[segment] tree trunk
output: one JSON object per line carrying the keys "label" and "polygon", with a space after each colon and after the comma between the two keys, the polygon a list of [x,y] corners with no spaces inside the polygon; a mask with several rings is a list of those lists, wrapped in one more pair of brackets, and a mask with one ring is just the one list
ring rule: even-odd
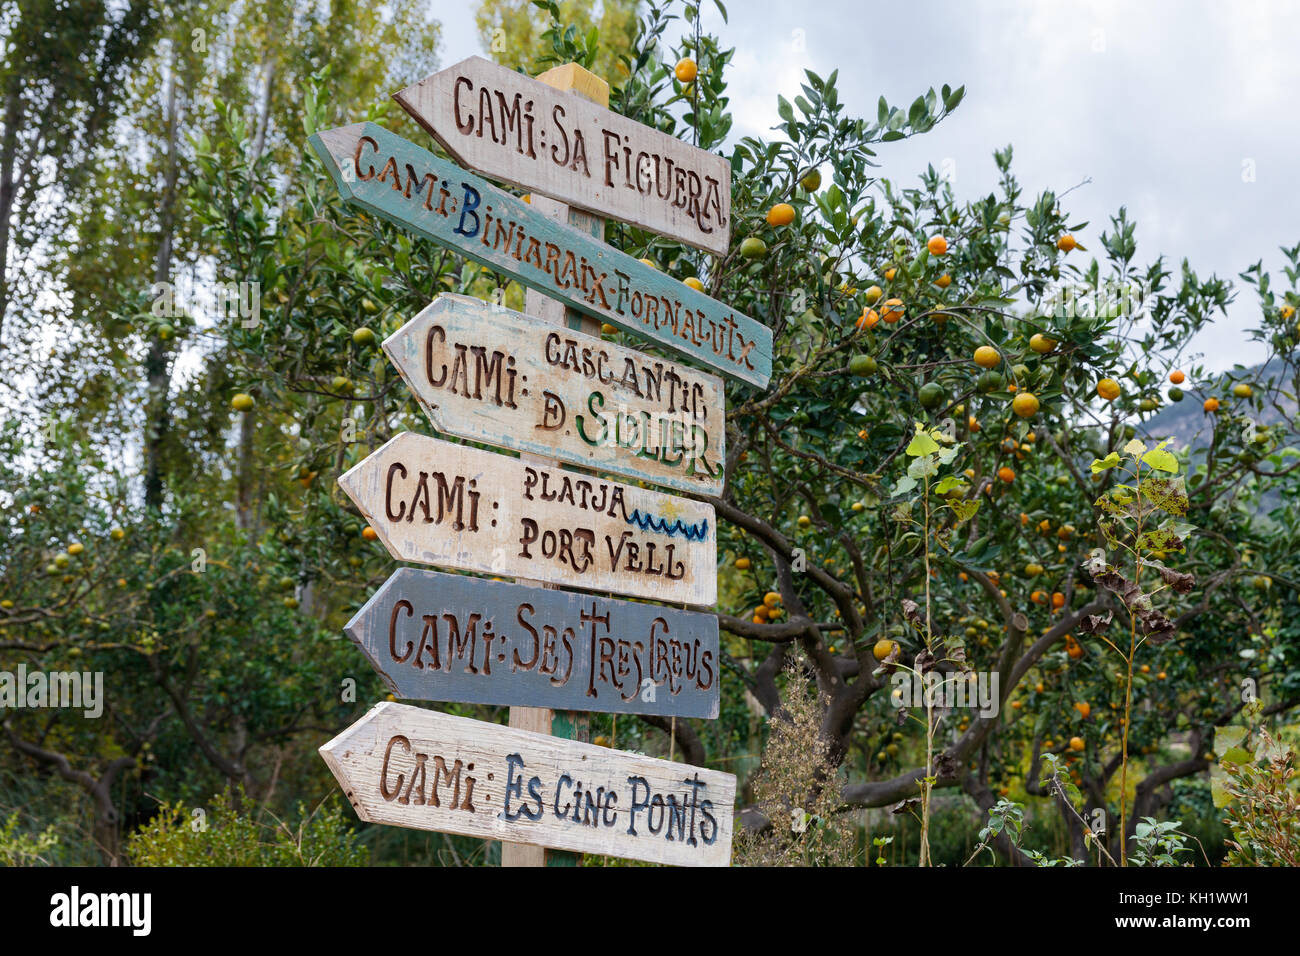
{"label": "tree trunk", "polygon": [[7,278],[11,224],[16,192],[15,184],[15,165],[18,142],[17,135],[18,127],[22,120],[22,105],[19,93],[19,80],[16,74],[11,79],[5,95],[3,140],[0,144],[0,350],[3,350],[3,327],[9,304],[10,290]]}
{"label": "tree trunk", "polygon": [[[170,347],[167,341],[155,336],[151,341],[145,363],[147,395],[144,443],[145,453],[145,505],[147,510],[161,509],[164,488],[162,460],[163,451],[170,425]],[[159,287],[170,282],[173,252],[176,184],[178,173],[177,146],[177,98],[175,60],[173,55],[167,83],[167,157],[163,192],[160,205],[160,234],[154,270],[155,294],[159,293]],[[170,302],[175,302],[175,296],[168,296]]]}

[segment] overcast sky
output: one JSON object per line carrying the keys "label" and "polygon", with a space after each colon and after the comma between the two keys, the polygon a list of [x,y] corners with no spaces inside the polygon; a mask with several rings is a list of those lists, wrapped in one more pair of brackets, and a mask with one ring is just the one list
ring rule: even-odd
{"label": "overcast sky", "polygon": [[[991,151],[1008,143],[1015,145],[1014,169],[1028,198],[1049,187],[1059,192],[1091,178],[1065,200],[1072,217],[1090,222],[1079,238],[1092,252],[1112,213],[1125,204],[1138,223],[1138,262],[1163,254],[1174,268],[1186,256],[1199,274],[1232,278],[1260,258],[1285,288],[1279,246],[1300,241],[1300,4],[1281,2],[1138,0],[1046,0],[1040,2],[924,0],[908,3],[731,1],[727,25],[705,0],[705,24],[737,51],[729,76],[736,135],[772,136],[778,93],[794,98],[805,67],[824,75],[839,68],[841,98],[855,115],[873,116],[879,95],[903,108],[930,86],[966,84],[967,97],[954,115],[929,134],[880,148],[881,174],[910,185],[927,164],[951,160],[958,198],[985,196],[997,186]],[[1262,359],[1262,351],[1239,332],[1259,323],[1253,295],[1243,289],[1227,320],[1199,335],[1193,346],[1213,370]],[[480,51],[471,5],[438,4],[444,31],[440,57],[443,66]]]}

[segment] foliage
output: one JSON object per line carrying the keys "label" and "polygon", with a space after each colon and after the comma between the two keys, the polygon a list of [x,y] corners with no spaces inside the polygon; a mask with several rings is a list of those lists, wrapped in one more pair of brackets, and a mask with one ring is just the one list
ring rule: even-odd
{"label": "foliage", "polygon": [[1227,745],[1221,756],[1223,775],[1220,785],[1226,800],[1226,822],[1232,834],[1228,842],[1227,865],[1246,866],[1300,866],[1300,798],[1295,781],[1295,751],[1260,727],[1256,732],[1257,742],[1254,753],[1244,748],[1245,738]]}
{"label": "foliage", "polygon": [[320,806],[308,813],[300,804],[294,821],[282,820],[265,810],[243,810],[246,795],[239,791],[214,795],[210,808],[190,808],[180,804],[164,804],[152,821],[131,834],[127,850],[134,864],[144,866],[361,866],[369,863],[368,851],[356,843],[356,835],[346,822],[338,800],[328,807]]}
{"label": "foliage", "polygon": [[820,731],[817,696],[809,689],[805,672],[793,661],[787,667],[783,707],[773,721],[760,768],[751,779],[756,808],[769,824],[755,834],[746,833],[739,838],[735,854],[738,863],[749,866],[843,866],[852,863],[857,854],[855,825],[840,809],[838,773],[832,756],[830,743]]}
{"label": "foliage", "polygon": [[[726,492],[717,499],[723,698],[718,720],[668,725],[596,714],[592,724],[619,746],[725,768],[777,813],[755,852],[785,861],[847,859],[852,815],[903,807],[868,850],[876,860],[955,862],[1010,831],[1012,806],[1023,807],[1019,851],[1037,862],[1113,862],[1182,858],[1163,819],[1186,821],[1178,833],[1212,833],[1204,792],[1211,755],[1246,699],[1260,699],[1279,723],[1300,703],[1300,459],[1296,414],[1300,244],[1283,250],[1279,275],[1255,262],[1231,280],[1156,256],[1139,260],[1135,221],[1123,207],[1096,229],[1071,214],[1068,187],[1025,194],[1010,145],[993,151],[993,179],[963,195],[932,165],[914,179],[879,175],[894,143],[930,131],[963,104],[964,86],[941,85],[857,115],[836,74],[807,71],[779,101],[772,135],[735,135],[729,85],[735,51],[703,27],[694,3],[516,3],[484,4],[482,24],[528,15],[508,30],[507,61],[534,74],[562,59],[588,63],[608,76],[613,110],[727,158],[732,171],[732,248],[717,258],[625,224],[611,224],[608,241],[771,327],[775,373],[766,391],[727,384]],[[340,628],[393,568],[335,479],[398,431],[429,426],[365,327],[384,339],[442,291],[523,303],[519,285],[343,204],[322,169],[302,151],[304,132],[369,118],[422,137],[387,94],[432,69],[439,30],[425,4],[235,5],[219,1],[170,7],[23,4],[11,38],[50,36],[35,59],[5,61],[22,113],[1,118],[34,164],[11,208],[0,359],[6,418],[0,431],[0,667],[102,671],[111,691],[101,720],[68,711],[5,714],[0,771],[24,785],[24,834],[57,833],[47,857],[94,846],[105,863],[125,860],[122,837],[145,828],[171,852],[202,856],[204,845],[173,812],[235,785],[280,818],[337,790],[314,748],[386,693]],[[1237,787],[1233,862],[1287,858],[1292,837],[1268,821],[1291,806],[1285,763],[1235,760],[1216,768],[1216,788]],[[1239,296],[1249,295],[1264,365],[1211,373],[1186,344]],[[928,705],[912,719],[890,700],[893,676],[972,673],[991,682],[991,709]],[[378,862],[485,862],[481,843],[363,830]],[[256,317],[210,306],[202,293],[239,282],[258,296]],[[286,860],[275,817],[232,813],[227,833],[255,833]],[[1215,400],[1219,407],[1185,416],[1173,442],[1163,412]],[[765,212],[778,202],[795,209],[790,225],[768,225]],[[195,289],[168,308],[155,282]],[[500,720],[494,707],[450,706],[456,714]],[[672,67],[689,56],[700,72],[684,85]],[[1115,399],[1097,397],[1102,377],[1121,386]],[[236,392],[254,397],[251,412],[231,409]],[[980,347],[995,350],[991,368],[972,361]],[[745,240],[762,240],[763,255],[741,255]],[[621,332],[612,341],[657,351]],[[70,109],[47,108],[56,89]]]}
{"label": "foliage", "polygon": [[19,831],[20,814],[15,810],[0,826],[0,865],[8,867],[50,863],[44,855],[59,843],[53,823],[37,834],[24,833]]}

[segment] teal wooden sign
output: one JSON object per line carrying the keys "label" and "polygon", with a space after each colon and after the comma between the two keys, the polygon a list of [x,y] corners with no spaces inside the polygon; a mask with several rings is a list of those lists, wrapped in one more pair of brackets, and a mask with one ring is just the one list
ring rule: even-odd
{"label": "teal wooden sign", "polygon": [[524,285],[624,330],[641,336],[740,381],[763,389],[771,378],[772,330],[663,273],[568,226],[557,223],[519,199],[372,122],[319,132],[309,139],[345,199],[493,269],[510,275]]}
{"label": "teal wooden sign", "polygon": [[344,627],[396,696],[414,700],[448,701],[713,719],[718,716],[720,695],[719,631],[716,615],[594,595],[400,567]]}

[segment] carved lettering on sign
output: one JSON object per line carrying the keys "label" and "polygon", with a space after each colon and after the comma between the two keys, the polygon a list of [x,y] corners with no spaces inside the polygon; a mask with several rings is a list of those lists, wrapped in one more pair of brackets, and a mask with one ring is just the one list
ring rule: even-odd
{"label": "carved lettering on sign", "polygon": [[412,568],[399,568],[344,628],[397,696],[412,699],[713,718],[719,713],[718,621],[714,615]]}
{"label": "carved lettering on sign", "polygon": [[675,363],[628,349],[472,298],[443,294],[384,342],[384,348],[437,429],[456,436],[621,474],[686,491],[715,495],[722,492],[725,449],[725,399],[721,379]]}
{"label": "carved lettering on sign", "polygon": [[398,435],[338,479],[340,485],[362,511],[394,558],[457,569],[509,575],[568,586],[708,607],[716,603],[716,529],[712,505],[450,443],[407,432]]}
{"label": "carved lettering on sign", "polygon": [[560,90],[479,57],[471,57],[394,94],[399,104],[461,164],[494,179],[516,185],[610,218],[623,220],[720,255],[727,253],[730,235],[730,166],[726,159],[627,118],[572,93]]}
{"label": "carved lettering on sign", "polygon": [[319,750],[361,819],[372,822],[678,865],[725,866],[730,862],[736,779],[731,775],[385,701]]}

